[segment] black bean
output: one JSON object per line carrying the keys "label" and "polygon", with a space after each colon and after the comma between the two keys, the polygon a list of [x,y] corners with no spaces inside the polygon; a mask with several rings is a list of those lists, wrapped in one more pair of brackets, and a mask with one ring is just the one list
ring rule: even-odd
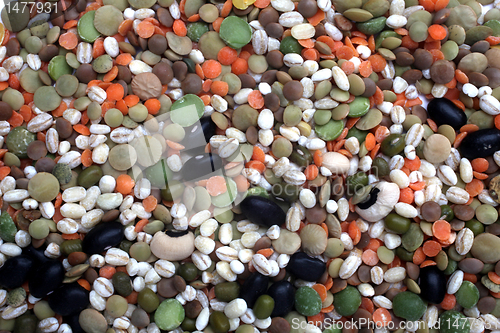
{"label": "black bean", "polygon": [[279,226],[285,223],[286,215],[284,211],[274,202],[268,199],[258,196],[249,196],[240,203],[240,207],[243,214],[253,223],[264,226],[269,227],[273,225],[277,225]]}
{"label": "black bean", "polygon": [[459,149],[463,157],[470,159],[481,157],[486,157],[494,154],[494,152],[500,149],[500,130],[493,128],[487,129],[481,129],[477,131],[470,133],[465,137],[460,146]]}
{"label": "black bean", "polygon": [[27,255],[22,255],[16,256],[8,259],[0,269],[0,287],[11,289],[16,288],[21,286],[25,282],[32,267],[34,262],[34,260]]}
{"label": "black bean", "polygon": [[306,253],[302,252],[297,252],[291,256],[289,263],[287,266],[287,270],[296,277],[303,280],[308,281],[316,281],[321,278],[326,269],[326,264],[319,259],[310,257]]}
{"label": "black bean", "polygon": [[67,316],[79,313],[89,305],[89,292],[77,283],[73,283],[69,284],[64,284],[49,295],[48,300],[51,309],[58,314],[63,316]]}
{"label": "black bean", "polygon": [[271,317],[281,317],[285,316],[293,309],[294,303],[294,298],[295,290],[293,286],[290,282],[284,280],[272,284],[267,293],[270,296],[274,299],[275,305],[271,315]]}
{"label": "black bean", "polygon": [[82,242],[82,249],[84,253],[90,254],[94,254],[103,252],[107,248],[111,246],[115,246],[119,244],[123,239],[124,235],[124,230],[122,224],[118,222],[108,222],[104,223],[100,223],[89,231],[86,236]]}
{"label": "black bean", "polygon": [[446,277],[443,272],[439,270],[436,266],[428,266],[421,269],[418,283],[420,287],[421,291],[421,297],[431,303],[438,304],[442,302],[444,298],[446,293],[447,287]]}
{"label": "black bean", "polygon": [[243,285],[240,289],[239,297],[245,300],[249,308],[253,306],[258,297],[265,293],[268,287],[269,278],[257,272],[256,272],[249,276],[244,282]]}
{"label": "black bean", "polygon": [[44,263],[35,271],[33,276],[29,280],[29,284],[30,294],[38,298],[42,298],[59,287],[62,283],[64,278],[65,271],[61,261],[51,260]]}
{"label": "black bean", "polygon": [[467,117],[464,112],[457,107],[454,103],[449,100],[445,98],[435,98],[428,103],[427,110],[430,118],[435,121],[438,126],[445,124],[452,126],[455,130],[459,130],[467,121]]}

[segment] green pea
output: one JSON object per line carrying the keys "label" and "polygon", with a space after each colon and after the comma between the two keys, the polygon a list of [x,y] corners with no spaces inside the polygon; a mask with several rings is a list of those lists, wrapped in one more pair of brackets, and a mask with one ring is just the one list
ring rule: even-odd
{"label": "green pea", "polygon": [[295,297],[295,307],[298,312],[303,315],[307,316],[311,316],[315,315],[319,313],[321,309],[321,299],[318,293],[314,289],[310,287],[304,286],[296,290]]}
{"label": "green pea", "polygon": [[356,26],[360,32],[361,32],[368,35],[374,35],[380,32],[385,28],[386,19],[387,18],[383,16],[379,16],[381,17],[373,18],[365,22],[360,22],[356,24]]}
{"label": "green pea", "polygon": [[199,271],[193,263],[184,263],[179,266],[179,267],[177,271],[177,274],[184,278],[187,281],[194,281],[199,274]]}
{"label": "green pea", "polygon": [[361,304],[362,300],[359,291],[354,287],[349,285],[344,289],[334,295],[334,307],[339,314],[343,316],[350,316],[354,314],[358,309]]}
{"label": "green pea", "polygon": [[354,127],[350,129],[349,129],[346,139],[353,137],[357,138],[359,143],[362,144],[365,140],[366,136],[368,133],[368,131],[362,130],[357,129],[359,128]]}
{"label": "green pea", "polygon": [[404,136],[403,135],[395,134],[391,134],[383,140],[381,144],[381,149],[382,153],[386,155],[391,157],[398,154],[404,150],[405,144]]}
{"label": "green pea", "polygon": [[128,253],[130,252],[130,249],[133,244],[132,242],[125,239],[124,241],[123,239],[119,246],[120,249]]}
{"label": "green pea", "polygon": [[402,239],[402,245],[405,250],[409,252],[412,252],[422,245],[424,239],[424,235],[421,229],[417,223],[411,223],[411,224],[407,232],[403,234]]}
{"label": "green pea", "polygon": [[368,98],[360,96],[356,96],[353,102],[349,103],[349,117],[360,117],[366,114],[368,111],[370,107],[370,102]]}
{"label": "green pea", "polygon": [[143,309],[147,312],[150,313],[156,310],[159,306],[160,302],[159,298],[155,292],[148,288],[144,288],[138,295],[138,303],[141,307]]}
{"label": "green pea", "polygon": [[187,37],[188,37],[194,42],[198,42],[201,36],[205,33],[209,31],[208,25],[206,23],[200,22],[195,22],[187,25]]}
{"label": "green pea", "polygon": [[411,221],[407,218],[406,218],[394,213],[392,213],[388,215],[387,216],[384,220],[386,228],[396,233],[401,234],[402,234],[408,231],[410,227],[411,223]]}
{"label": "green pea", "polygon": [[480,296],[478,288],[470,281],[463,281],[461,286],[455,294],[458,304],[465,308],[471,308],[476,305],[478,301]]}
{"label": "green pea", "polygon": [[388,162],[382,158],[378,157],[373,160],[372,165],[371,171],[380,178],[386,176],[388,176],[390,172],[390,168]]}
{"label": "green pea", "polygon": [[404,247],[398,247],[396,250],[396,256],[400,258],[400,259],[404,261],[410,262],[414,259],[413,258],[414,253],[412,252],[407,251]]}
{"label": "green pea", "polygon": [[78,177],[78,184],[88,189],[90,187],[98,183],[102,176],[103,176],[103,172],[100,166],[94,165],[87,168],[80,173]]}
{"label": "green pea", "polygon": [[183,322],[182,322],[181,327],[184,331],[193,332],[191,331],[196,331],[196,320],[191,318],[185,317]]}
{"label": "green pea", "polygon": [[179,301],[175,299],[171,298],[163,301],[158,307],[154,315],[154,320],[158,327],[162,330],[170,331],[175,329],[180,326],[183,321],[185,317],[185,312],[183,307]]}
{"label": "green pea", "polygon": [[16,225],[9,214],[5,211],[0,215],[0,238],[4,240],[6,242],[14,242],[15,240],[15,234],[17,233],[17,229]]}
{"label": "green pea", "polygon": [[300,54],[303,48],[296,39],[291,36],[284,37],[280,44],[280,51],[285,55],[289,53],[295,53]]}
{"label": "green pea", "polygon": [[484,232],[485,228],[483,224],[477,220],[475,219],[471,219],[465,223],[465,227],[469,228],[474,234],[474,236],[476,236]]}
{"label": "green pea", "polygon": [[291,161],[301,167],[305,167],[311,163],[313,159],[311,152],[305,147],[298,145],[297,145],[292,152],[289,157]]}
{"label": "green pea", "polygon": [[112,282],[115,290],[118,294],[124,297],[128,296],[132,293],[133,289],[130,277],[126,273],[122,272],[117,272],[113,275],[112,280]]}
{"label": "green pea", "polygon": [[246,194],[248,196],[261,196],[265,198],[269,198],[269,194],[266,189],[263,188],[259,186],[249,188]]}
{"label": "green pea", "polygon": [[272,189],[272,193],[275,197],[283,199],[291,203],[295,202],[298,198],[300,193],[301,188],[295,185],[281,182],[273,185]]}
{"label": "green pea", "polygon": [[223,312],[219,311],[213,311],[209,318],[210,325],[215,332],[216,333],[226,333],[229,331],[230,327],[229,321],[225,314]]}
{"label": "green pea", "polygon": [[346,182],[348,193],[348,195],[354,195],[357,191],[361,190],[364,186],[368,185],[368,175],[364,172],[361,171],[353,175],[347,177]]}
{"label": "green pea", "polygon": [[218,300],[225,302],[229,302],[233,300],[238,297],[240,290],[240,285],[236,282],[224,282],[217,284],[214,289],[215,295]]}
{"label": "green pea", "polygon": [[399,317],[410,321],[414,321],[420,319],[425,312],[427,308],[426,303],[417,295],[412,292],[406,291],[398,293],[394,298],[393,301],[393,310],[395,314]]}
{"label": "green pea", "polygon": [[8,150],[15,155],[20,158],[27,158],[27,149],[30,143],[34,141],[36,137],[34,133],[29,132],[26,128],[22,127],[15,127],[10,131],[5,140],[6,145]]}
{"label": "green pea", "polygon": [[441,205],[441,216],[444,216],[444,220],[451,222],[454,218],[454,213],[452,208],[448,205]]}
{"label": "green pea", "polygon": [[344,128],[344,125],[342,121],[338,120],[333,120],[333,119],[324,125],[319,126],[318,124],[315,129],[317,134],[319,138],[323,139],[325,141],[331,141],[336,139],[342,132]]}
{"label": "green pea", "polygon": [[[15,321],[14,333],[35,333],[35,332],[37,328],[38,321],[37,317],[29,312],[27,312],[22,315],[16,318]],[[42,302],[47,302],[45,301],[40,301],[35,303],[35,307],[37,306],[36,305]],[[47,318],[50,317],[49,315]]]}
{"label": "green pea", "polygon": [[257,319],[265,319],[268,317],[270,317],[275,305],[274,299],[271,296],[267,295],[261,295],[256,301],[254,307],[253,306],[253,311]]}
{"label": "green pea", "polygon": [[457,311],[449,310],[442,313],[439,318],[439,322],[440,332],[445,333],[466,333],[470,332],[470,323],[464,315]]}

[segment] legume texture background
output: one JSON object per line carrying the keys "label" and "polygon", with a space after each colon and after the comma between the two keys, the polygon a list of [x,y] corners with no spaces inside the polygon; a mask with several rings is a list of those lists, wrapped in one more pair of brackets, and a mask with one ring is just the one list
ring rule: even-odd
{"label": "legume texture background", "polygon": [[[310,1],[240,1],[226,2],[118,1],[66,3],[68,13],[47,23],[43,12],[31,20],[10,2],[11,21],[1,16],[8,29],[2,44],[0,124],[3,142],[0,189],[2,194],[0,278],[1,332],[12,332],[278,332],[402,331],[413,321],[421,331],[469,332],[495,331],[499,328],[500,252],[497,203],[499,126],[497,46],[500,12],[490,1]],[[373,326],[355,327],[366,320]]]}

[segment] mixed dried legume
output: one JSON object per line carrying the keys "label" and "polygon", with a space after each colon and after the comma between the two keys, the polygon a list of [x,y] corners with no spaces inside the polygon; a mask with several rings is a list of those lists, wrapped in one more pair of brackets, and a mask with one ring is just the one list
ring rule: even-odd
{"label": "mixed dried legume", "polygon": [[479,333],[500,331],[500,100],[500,1],[496,0],[138,0],[63,0],[54,2],[7,2],[1,12],[0,50],[0,332],[116,333],[203,332],[211,333],[412,332]]}

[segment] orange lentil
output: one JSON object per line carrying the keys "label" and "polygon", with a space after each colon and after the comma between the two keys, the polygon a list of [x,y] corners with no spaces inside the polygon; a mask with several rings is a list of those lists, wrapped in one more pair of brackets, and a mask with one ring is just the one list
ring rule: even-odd
{"label": "orange lentil", "polygon": [[135,182],[129,175],[125,174],[120,174],[116,179],[116,185],[115,190],[125,196],[129,194],[132,190],[135,185]]}
{"label": "orange lentil", "polygon": [[263,150],[259,147],[258,146],[254,146],[253,149],[253,151],[251,159],[254,160],[259,161],[263,163],[265,162],[265,159],[266,155]]}
{"label": "orange lentil", "polygon": [[89,282],[85,279],[78,279],[77,282],[79,285],[88,291],[91,291],[92,289]]}
{"label": "orange lentil", "polygon": [[451,310],[455,307],[456,303],[456,298],[454,295],[450,294],[446,293],[444,299],[440,304],[441,306],[444,310]]}
{"label": "orange lentil", "polygon": [[256,109],[260,109],[264,107],[264,98],[259,90],[252,90],[248,96],[248,103],[252,108]]}
{"label": "orange lentil", "polygon": [[467,136],[467,132],[462,132],[458,134],[455,139],[453,145],[454,148],[458,148],[463,139]]}
{"label": "orange lentil", "polygon": [[114,267],[107,265],[105,265],[99,269],[99,276],[102,277],[109,279],[111,279],[116,272],[116,270]]}
{"label": "orange lentil", "polygon": [[138,221],[135,226],[135,232],[141,232],[145,226],[149,223],[149,220],[147,219],[142,219]]}
{"label": "orange lentil", "polygon": [[304,171],[305,177],[306,175],[306,179],[310,181],[315,180],[319,173],[318,167],[316,165],[312,164],[309,164]]}
{"label": "orange lentil", "polygon": [[435,257],[441,250],[441,244],[439,244],[439,242],[432,240],[428,240],[423,244],[422,248],[424,253],[425,254],[429,257]]}
{"label": "orange lentil", "polygon": [[269,258],[274,252],[274,250],[270,248],[263,248],[265,249],[261,249],[256,252],[258,254],[260,254],[267,258]]}
{"label": "orange lentil", "polygon": [[320,23],[325,19],[325,12],[318,8],[317,12],[311,17],[307,18],[307,19],[311,25],[316,26]]}
{"label": "orange lentil", "polygon": [[483,191],[484,187],[484,185],[482,181],[477,179],[473,179],[472,181],[466,184],[465,189],[469,194],[472,197],[474,197],[478,195]]}
{"label": "orange lentil", "polygon": [[134,106],[139,103],[140,100],[138,96],[134,95],[127,95],[127,96],[123,98],[123,99],[128,107],[130,107]]}
{"label": "orange lentil", "polygon": [[405,188],[400,190],[399,202],[410,204],[412,204],[414,199],[414,194],[412,189],[410,188]]}
{"label": "orange lentil", "polygon": [[371,75],[373,71],[372,69],[371,62],[369,61],[362,61],[360,65],[359,66],[359,71],[361,75],[362,76],[366,78],[370,76]]}
{"label": "orange lentil", "polygon": [[173,24],[172,29],[173,27],[173,32],[177,35],[181,37],[185,37],[187,34],[187,29],[185,24],[182,20],[176,19]]}
{"label": "orange lentil", "polygon": [[362,254],[362,258],[361,258],[363,262],[364,263],[369,266],[375,266],[379,261],[379,259],[376,252],[370,249],[366,249]]}
{"label": "orange lentil", "polygon": [[229,66],[230,65],[237,59],[238,59],[238,55],[237,51],[232,48],[228,46],[224,46],[218,53],[217,56],[217,60],[223,65]]}
{"label": "orange lentil", "polygon": [[444,220],[438,220],[433,223],[432,228],[433,236],[439,240],[447,240],[450,236],[451,232],[451,228],[450,223]]}
{"label": "orange lentil", "polygon": [[154,33],[154,24],[148,21],[144,20],[137,25],[136,30],[136,31],[139,36],[139,37],[147,39],[151,37]]}
{"label": "orange lentil", "polygon": [[223,96],[227,96],[229,87],[227,83],[223,81],[214,81],[210,87],[210,89],[212,93],[223,97]]}
{"label": "orange lentil", "polygon": [[476,158],[471,161],[471,164],[474,171],[479,172],[484,172],[488,169],[489,165],[489,161],[484,158]]}
{"label": "orange lentil", "polygon": [[151,212],[155,210],[157,206],[157,199],[152,194],[144,199],[142,203],[144,208],[146,212]]}
{"label": "orange lentil", "polygon": [[426,258],[426,256],[421,246],[414,251],[413,258],[413,263],[417,265],[419,265],[424,262],[424,261]]}
{"label": "orange lentil", "polygon": [[322,284],[318,284],[318,283],[312,286],[312,288],[318,293],[321,298],[322,303],[323,302],[326,300],[327,296],[327,291],[326,287]]}
{"label": "orange lentil", "polygon": [[160,101],[159,100],[155,98],[150,98],[152,99],[149,99],[144,102],[144,106],[147,108],[149,114],[154,115],[155,115],[160,111],[161,105]]}
{"label": "orange lentil", "polygon": [[231,65],[231,71],[235,74],[237,75],[244,74],[247,72],[248,68],[248,64],[246,60],[241,58],[237,58]]}
{"label": "orange lentil", "polygon": [[[385,67],[386,65],[386,61],[381,55],[377,54],[372,54],[368,59],[368,61],[370,61],[373,71],[377,72],[381,72]],[[379,104],[381,103],[376,103]]]}
{"label": "orange lentil", "polygon": [[385,327],[392,319],[390,312],[387,309],[383,308],[378,308],[378,309],[374,311],[372,317],[373,321],[377,324],[377,326]]}

